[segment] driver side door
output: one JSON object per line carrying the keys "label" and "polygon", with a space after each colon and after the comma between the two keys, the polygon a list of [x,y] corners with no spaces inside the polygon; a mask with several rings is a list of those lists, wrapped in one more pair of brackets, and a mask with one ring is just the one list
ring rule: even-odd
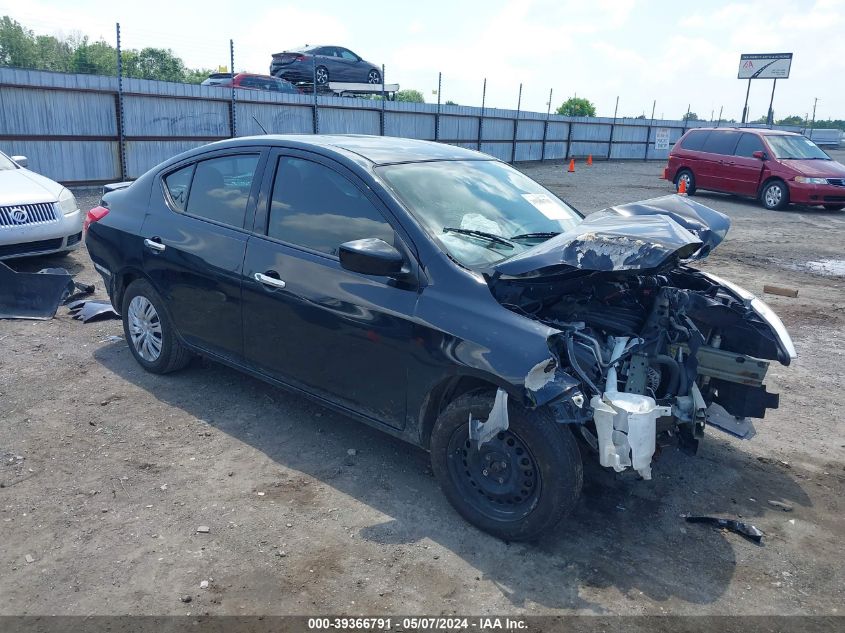
{"label": "driver side door", "polygon": [[269,158],[253,234],[248,240],[244,262],[243,299],[244,352],[248,364],[268,376],[400,430],[405,425],[408,360],[413,352],[412,321],[418,290],[417,283],[351,272],[341,267],[337,252],[342,242],[369,237],[383,238],[411,258],[394,226],[390,213],[356,176],[334,161],[308,152],[283,149]]}

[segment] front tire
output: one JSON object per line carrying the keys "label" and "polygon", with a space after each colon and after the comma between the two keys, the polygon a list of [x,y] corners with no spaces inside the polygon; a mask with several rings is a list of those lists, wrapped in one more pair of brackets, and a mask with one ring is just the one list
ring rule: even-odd
{"label": "front tire", "polygon": [[137,362],[149,372],[159,374],[169,373],[185,367],[190,361],[192,355],[180,342],[171,321],[164,308],[163,301],[148,281],[139,278],[130,284],[124,294],[121,311],[125,336],[130,349]]}
{"label": "front tire", "polygon": [[329,81],[329,74],[327,68],[324,66],[318,66],[315,71],[315,79],[318,86],[323,86],[328,85]]}
{"label": "front tire", "polygon": [[691,170],[685,168],[679,171],[675,179],[675,183],[676,191],[678,191],[680,187],[680,183],[682,180],[685,182],[687,195],[694,195],[696,190],[696,184],[694,175]]}
{"label": "front tire", "polygon": [[367,79],[367,84],[381,84],[381,76],[379,71],[375,69],[371,69],[368,74]]}
{"label": "front tire", "polygon": [[763,206],[769,210],[783,210],[789,203],[789,192],[785,183],[779,180],[775,180],[766,184],[760,195],[760,200]]}
{"label": "front tire", "polygon": [[470,416],[479,420],[488,418],[494,400],[491,394],[470,393],[459,397],[440,414],[432,431],[431,444],[432,469],[447,499],[463,518],[480,529],[506,541],[523,541],[535,539],[555,526],[576,505],[583,483],[582,463],[576,441],[569,428],[556,422],[548,409],[525,410],[517,406],[509,405],[509,428],[492,439],[479,450],[474,450],[469,440],[468,423]]}

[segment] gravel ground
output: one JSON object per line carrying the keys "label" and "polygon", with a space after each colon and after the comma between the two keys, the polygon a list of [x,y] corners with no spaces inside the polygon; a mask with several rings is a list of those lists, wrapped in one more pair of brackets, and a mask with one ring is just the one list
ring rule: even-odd
{"label": "gravel ground", "polygon": [[[447,504],[431,474],[426,453],[302,399],[208,361],[196,360],[187,370],[164,377],[147,374],[131,359],[118,321],[81,325],[62,310],[49,322],[0,321],[0,614],[367,614],[396,613],[531,614],[554,613],[633,614],[836,614],[845,602],[842,547],[845,446],[838,388],[845,382],[845,278],[841,275],[845,213],[803,208],[768,213],[754,202],[716,194],[700,194],[697,199],[732,216],[733,230],[704,266],[760,294],[766,282],[800,289],[799,298],[766,297],[793,335],[800,357],[791,367],[772,366],[768,385],[781,394],[781,406],[757,424],[758,436],[747,443],[711,431],[694,458],[669,448],[660,454],[652,482],[625,482],[588,465],[584,495],[573,516],[539,544],[507,544],[470,528]],[[564,164],[524,165],[520,168],[585,211],[668,193],[660,162],[578,164],[576,174],[566,174]],[[743,518],[766,532],[762,547],[729,533],[681,521],[683,511]],[[21,260],[14,265],[26,271],[64,264],[81,280],[102,285],[83,250],[68,257]],[[83,190],[79,202],[92,207],[97,196]],[[790,513],[772,506],[769,499],[789,504]]]}

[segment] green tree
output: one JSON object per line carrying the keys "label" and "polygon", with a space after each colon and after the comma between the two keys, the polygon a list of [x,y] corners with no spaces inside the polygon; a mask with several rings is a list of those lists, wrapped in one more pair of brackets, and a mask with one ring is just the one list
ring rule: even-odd
{"label": "green tree", "polygon": [[804,124],[804,118],[800,116],[796,115],[791,115],[777,121],[778,124],[783,125],[788,125],[799,126]]}
{"label": "green tree", "polygon": [[70,72],[72,63],[73,50],[69,42],[60,40],[53,36],[48,36],[40,35],[35,37],[35,45],[37,61],[37,68],[41,70],[60,72]]}
{"label": "green tree", "polygon": [[459,105],[458,103],[452,100],[446,100],[444,103],[444,105],[455,105],[455,106]]}
{"label": "green tree", "polygon": [[144,79],[178,82],[184,81],[186,72],[183,61],[173,54],[173,50],[147,47],[138,51],[132,50],[126,51],[123,57],[123,68],[126,76]]}
{"label": "green tree", "polygon": [[24,68],[35,68],[37,61],[37,52],[33,32],[24,28],[21,24],[7,16],[3,16],[0,20],[0,64]]}
{"label": "green tree", "polygon": [[687,121],[699,121],[700,119],[696,113],[691,111],[689,111],[683,115],[682,120]]}
{"label": "green tree", "polygon": [[395,93],[395,100],[403,102],[424,103],[425,101],[422,92],[412,89],[408,89],[406,90],[402,90]]}
{"label": "green tree", "polygon": [[596,117],[596,110],[594,104],[585,98],[571,97],[556,109],[556,113],[562,115],[569,116],[592,117]]}
{"label": "green tree", "polygon": [[91,43],[86,36],[72,53],[70,72],[106,75],[117,75],[117,49],[103,40]]}

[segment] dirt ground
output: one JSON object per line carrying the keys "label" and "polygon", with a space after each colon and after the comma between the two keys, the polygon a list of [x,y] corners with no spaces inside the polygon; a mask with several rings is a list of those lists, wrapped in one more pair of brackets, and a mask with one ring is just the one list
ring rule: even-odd
{"label": "dirt ground", "polygon": [[[622,481],[596,467],[587,466],[584,496],[571,518],[538,544],[507,544],[469,527],[447,504],[430,472],[427,454],[312,403],[211,362],[197,359],[188,369],[165,377],[145,373],[129,355],[119,320],[81,325],[63,309],[49,322],[0,321],[0,614],[492,614],[836,614],[845,602],[843,498],[845,451],[840,389],[845,379],[845,272],[842,268],[845,213],[803,208],[768,213],[754,202],[716,194],[700,194],[696,199],[732,216],[733,229],[704,267],[761,294],[764,282],[800,289],[798,298],[765,296],[793,335],[800,357],[791,367],[772,366],[768,389],[781,393],[781,407],[757,423],[758,436],[743,442],[711,430],[694,458],[669,448],[658,457],[653,482]],[[597,163],[589,168],[580,161],[573,175],[561,163],[520,167],[584,211],[669,193],[660,162]],[[742,518],[765,532],[762,547],[707,526],[685,524],[680,515],[687,512]],[[103,286],[83,249],[69,257],[20,260],[14,266],[25,271],[63,264],[81,280]],[[78,193],[86,209],[96,202],[90,191]],[[789,504],[790,513],[772,506],[769,499]]]}

